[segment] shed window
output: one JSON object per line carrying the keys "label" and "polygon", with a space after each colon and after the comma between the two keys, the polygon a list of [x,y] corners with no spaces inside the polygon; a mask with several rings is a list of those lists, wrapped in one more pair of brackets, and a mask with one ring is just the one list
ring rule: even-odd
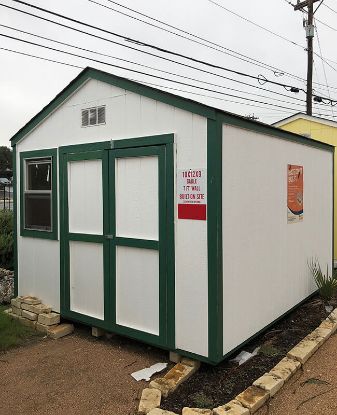
{"label": "shed window", "polygon": [[105,124],[105,106],[97,106],[99,107],[95,107],[84,109],[82,109],[82,127],[92,126],[97,125]]}
{"label": "shed window", "polygon": [[25,228],[28,229],[51,231],[52,227],[52,221],[51,216],[52,210],[51,206],[52,198],[52,179],[51,174],[52,162],[51,158],[43,158],[45,159],[26,160],[26,178],[24,200],[25,198]]}
{"label": "shed window", "polygon": [[[57,238],[57,224],[56,182],[56,155],[45,156],[46,151],[38,151],[34,152],[21,153],[21,182],[22,186],[21,209],[21,235],[55,239]],[[24,157],[34,153],[41,154],[41,157]],[[49,150],[54,154],[55,150]]]}

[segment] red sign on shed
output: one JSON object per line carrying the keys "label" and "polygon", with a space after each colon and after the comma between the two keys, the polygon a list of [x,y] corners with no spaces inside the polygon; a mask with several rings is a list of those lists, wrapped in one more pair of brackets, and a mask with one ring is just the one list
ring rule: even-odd
{"label": "red sign on shed", "polygon": [[178,219],[206,220],[207,214],[207,173],[206,169],[186,169],[177,171],[177,187],[178,209]]}

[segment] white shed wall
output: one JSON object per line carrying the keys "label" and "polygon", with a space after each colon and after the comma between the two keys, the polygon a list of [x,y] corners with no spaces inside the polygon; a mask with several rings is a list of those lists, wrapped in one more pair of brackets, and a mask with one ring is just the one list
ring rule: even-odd
{"label": "white shed wall", "polygon": [[[318,258],[323,268],[332,264],[332,173],[333,153],[244,130],[223,125],[223,207],[222,211],[223,229],[223,354],[227,353],[308,296],[316,289],[308,268],[307,261],[314,257]],[[304,222],[287,224],[287,164],[304,165]]]}
{"label": "white shed wall", "polygon": [[[188,112],[95,80],[90,80],[17,145],[17,154],[18,178],[20,173],[19,152],[24,151],[109,140],[130,138],[168,133],[175,133],[176,150],[175,161],[175,169],[207,168],[207,119]],[[175,226],[176,284],[176,347],[205,356],[208,356],[208,320],[207,221],[176,220]],[[60,303],[59,286],[59,242],[18,236],[19,294],[34,294],[49,302],[58,312]],[[97,105],[106,105],[106,125],[81,128],[81,109]],[[30,252],[35,252],[35,261],[31,257]],[[18,233],[20,236],[20,224],[18,220]],[[193,251],[193,259],[188,253]],[[18,197],[18,214],[20,209]],[[18,196],[20,191],[18,183]]]}

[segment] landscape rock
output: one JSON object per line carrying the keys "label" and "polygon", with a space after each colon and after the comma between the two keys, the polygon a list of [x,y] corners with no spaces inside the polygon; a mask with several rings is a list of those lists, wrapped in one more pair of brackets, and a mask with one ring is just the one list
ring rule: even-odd
{"label": "landscape rock", "polygon": [[51,312],[51,307],[45,305],[41,303],[42,304],[27,304],[23,302],[21,304],[21,308],[24,310],[26,310],[36,314],[40,314],[43,313],[47,314]]}
{"label": "landscape rock", "polygon": [[73,324],[69,324],[65,323],[63,324],[57,325],[53,327],[49,328],[47,334],[53,339],[57,339],[72,333],[74,330],[74,326]]}
{"label": "landscape rock", "polygon": [[238,395],[237,395],[235,399],[239,401],[242,405],[243,406],[250,410],[251,413],[253,413],[263,406],[270,396],[268,392],[258,387],[254,386],[250,386],[244,391]]}
{"label": "landscape rock", "polygon": [[271,373],[266,373],[255,381],[253,385],[258,387],[270,393],[270,397],[273,397],[281,388],[284,384],[284,380]]}
{"label": "landscape rock", "polygon": [[42,313],[38,315],[38,322],[45,325],[52,325],[59,324],[60,320],[60,315],[57,313],[52,312],[47,314],[46,313]]}
{"label": "landscape rock", "polygon": [[160,390],[156,389],[145,388],[142,392],[142,393],[138,409],[138,413],[143,415],[147,414],[152,410],[159,407],[161,402],[161,394]]}
{"label": "landscape rock", "polygon": [[287,354],[288,357],[298,360],[300,363],[304,364],[317,350],[319,346],[319,343],[313,340],[303,340],[297,344],[294,348],[290,350]]}
{"label": "landscape rock", "polygon": [[212,410],[206,409],[195,408],[191,408],[185,407],[182,411],[182,415],[210,415],[212,414]]}
{"label": "landscape rock", "polygon": [[163,410],[159,408],[156,408],[154,409],[149,412],[148,411],[148,415],[178,415],[170,411]]}
{"label": "landscape rock", "polygon": [[19,316],[23,315],[22,314],[22,312],[21,308],[18,308],[13,305],[12,304],[12,309],[11,307],[12,313],[13,313]]}
{"label": "landscape rock", "polygon": [[157,378],[150,382],[149,387],[152,388],[159,389],[164,397],[167,397],[169,393],[173,391],[175,389],[176,385],[173,379]]}
{"label": "landscape rock", "polygon": [[298,360],[293,359],[286,357],[285,357],[276,365],[274,367],[269,373],[274,375],[285,381],[285,382],[300,368],[301,364]]}
{"label": "landscape rock", "polygon": [[19,321],[25,326],[26,326],[32,329],[36,329],[36,323],[38,322],[31,320],[27,319],[23,317],[20,317],[18,316]]}
{"label": "landscape rock", "polygon": [[36,305],[41,303],[41,302],[37,297],[31,296],[24,296],[20,298],[22,298],[21,304],[22,303]]}
{"label": "landscape rock", "polygon": [[29,311],[21,309],[23,310],[21,310],[22,312],[21,316],[27,319],[32,321],[36,321],[37,319],[37,314],[33,313]]}
{"label": "landscape rock", "polygon": [[250,415],[250,411],[246,408],[241,405],[238,401],[234,400],[233,400],[224,405],[217,408],[213,409],[213,415]]}
{"label": "landscape rock", "polygon": [[11,304],[12,306],[17,308],[21,308],[21,298],[19,297],[15,298],[12,298],[11,300]]}
{"label": "landscape rock", "polygon": [[52,329],[56,327],[57,327],[57,325],[47,326],[37,322],[35,327],[37,331],[47,334],[48,332],[48,330]]}
{"label": "landscape rock", "polygon": [[[193,361],[189,359],[188,365],[183,363],[185,359],[184,359],[179,363],[177,363],[168,373],[167,372],[163,378],[168,381],[169,381],[172,386],[172,387],[171,391],[175,390],[179,385],[185,381],[190,377],[197,371],[200,366],[200,362]],[[191,363],[194,362],[196,363]]]}

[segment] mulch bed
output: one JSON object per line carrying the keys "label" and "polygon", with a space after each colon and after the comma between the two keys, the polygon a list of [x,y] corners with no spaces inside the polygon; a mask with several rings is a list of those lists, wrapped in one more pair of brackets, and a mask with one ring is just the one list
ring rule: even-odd
{"label": "mulch bed", "polygon": [[265,333],[253,340],[242,349],[251,352],[260,345],[261,349],[258,354],[240,366],[236,363],[226,360],[216,366],[202,364],[200,370],[167,398],[162,401],[161,408],[175,412],[180,413],[183,407],[215,408],[229,401],[249,386],[259,377],[270,370],[285,356],[287,352],[308,334],[315,329],[328,314],[317,296],[316,296],[299,307],[266,331]]}

